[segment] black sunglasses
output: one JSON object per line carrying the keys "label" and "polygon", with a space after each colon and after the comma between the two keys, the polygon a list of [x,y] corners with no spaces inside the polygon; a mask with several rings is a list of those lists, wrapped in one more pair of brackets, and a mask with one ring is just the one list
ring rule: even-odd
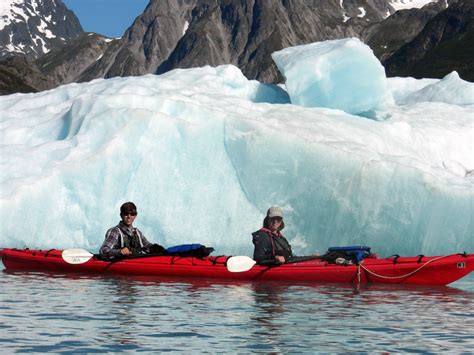
{"label": "black sunglasses", "polygon": [[137,212],[129,212],[122,214],[122,216],[136,216],[137,214]]}

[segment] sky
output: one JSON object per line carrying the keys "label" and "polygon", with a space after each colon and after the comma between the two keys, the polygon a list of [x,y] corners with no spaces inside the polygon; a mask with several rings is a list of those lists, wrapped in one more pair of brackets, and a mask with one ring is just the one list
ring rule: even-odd
{"label": "sky", "polygon": [[85,32],[95,32],[110,37],[121,37],[127,28],[132,24],[136,17],[142,13],[148,4],[150,0],[63,0],[66,6],[75,13],[79,20]]}

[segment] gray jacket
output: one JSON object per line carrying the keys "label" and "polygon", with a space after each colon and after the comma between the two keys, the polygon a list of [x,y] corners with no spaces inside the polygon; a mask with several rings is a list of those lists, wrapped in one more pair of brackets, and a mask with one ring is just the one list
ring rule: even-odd
{"label": "gray jacket", "polygon": [[145,254],[149,252],[149,249],[152,244],[145,237],[139,229],[132,226],[126,226],[122,221],[116,226],[109,229],[106,233],[104,242],[100,249],[99,253],[106,258],[112,258],[121,256],[120,250],[125,247],[129,248],[133,255],[141,254]]}

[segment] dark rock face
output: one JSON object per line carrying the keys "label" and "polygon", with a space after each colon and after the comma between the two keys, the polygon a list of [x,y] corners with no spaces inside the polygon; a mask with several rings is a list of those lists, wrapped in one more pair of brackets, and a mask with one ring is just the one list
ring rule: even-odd
{"label": "dark rock face", "polygon": [[10,57],[0,61],[0,94],[4,95],[19,92],[35,92],[50,89],[65,84],[77,81],[78,76],[86,74],[88,69],[96,63],[107,49],[117,41],[109,39],[94,33],[84,33],[74,40],[70,40],[68,44],[51,51],[45,55],[36,60],[29,59],[23,56]]}
{"label": "dark rock face", "polygon": [[401,47],[418,35],[425,25],[441,11],[447,7],[444,1],[439,3],[433,3],[420,9],[415,8],[407,10],[402,10],[398,11],[386,19],[366,29],[362,34],[362,39],[371,47],[375,54],[382,62],[388,58]]}
{"label": "dark rock face", "polygon": [[21,55],[31,59],[36,58],[48,52],[52,49],[65,44],[69,40],[76,37],[83,32],[82,28],[77,18],[74,13],[67,9],[61,0],[25,0],[22,2],[13,2],[10,0],[2,0],[2,7],[7,7],[11,8],[11,12],[1,18],[3,23],[0,27],[0,59],[17,55]]}
{"label": "dark rock face", "polygon": [[152,0],[142,15],[138,16],[131,26],[120,39],[105,52],[102,58],[83,75],[79,77],[79,81],[88,81],[99,77],[108,78],[118,76],[132,76],[155,72],[158,65],[166,59],[182,35],[186,20],[190,15],[190,11],[197,0],[164,0],[156,1]]}
{"label": "dark rock face", "polygon": [[6,95],[16,93],[27,93],[41,91],[48,88],[48,78],[42,74],[34,62],[29,61],[24,57],[11,57],[3,61],[0,61],[0,95]]}
{"label": "dark rock face", "polygon": [[[176,68],[187,68],[208,65],[233,64],[239,67],[248,78],[272,83],[280,78],[269,54],[275,51],[290,46],[324,40],[356,36],[361,29],[379,21],[391,10],[388,4],[380,0],[345,0],[342,8],[339,0],[283,0],[279,1],[257,0],[152,0],[142,15],[138,17],[122,38],[119,44],[105,53],[103,57],[81,80],[89,80],[93,78],[161,73]],[[364,15],[358,8],[363,6],[366,10]]]}
{"label": "dark rock face", "polygon": [[[151,0],[144,12],[134,22],[121,38],[111,40],[95,34],[83,33],[75,16],[69,21],[60,21],[71,14],[59,0],[26,0],[21,6],[40,14],[27,20],[42,23],[43,35],[49,30],[57,36],[50,39],[51,51],[35,60],[40,53],[38,48],[30,50],[29,59],[0,60],[0,94],[50,89],[65,83],[89,81],[98,78],[108,78],[118,76],[134,76],[152,73],[161,73],[177,68],[188,68],[209,65],[233,64],[239,67],[247,78],[269,83],[279,82],[283,80],[271,58],[271,53],[286,47],[338,38],[357,37],[369,44],[386,68],[388,76],[441,77],[456,69],[464,80],[474,80],[473,59],[473,0],[451,0],[447,9],[445,0],[439,0],[420,9],[394,11],[388,0],[157,0]],[[24,24],[20,22],[7,24],[0,34],[7,45],[1,47],[4,51],[20,42],[9,42],[12,29],[19,32],[13,38],[20,38]]]}
{"label": "dark rock face", "polygon": [[460,77],[466,80],[474,81],[474,1],[470,0],[455,2],[429,21],[420,33],[411,41],[403,46],[383,63],[389,76],[411,76],[417,78],[427,77],[440,78],[454,70],[458,71]]}
{"label": "dark rock face", "polygon": [[75,82],[79,76],[86,72],[90,66],[94,65],[101,58],[108,47],[115,41],[94,33],[83,33],[76,39],[72,41],[67,45],[54,50],[38,59],[36,64],[41,72],[48,77],[52,84],[56,83],[65,84]]}

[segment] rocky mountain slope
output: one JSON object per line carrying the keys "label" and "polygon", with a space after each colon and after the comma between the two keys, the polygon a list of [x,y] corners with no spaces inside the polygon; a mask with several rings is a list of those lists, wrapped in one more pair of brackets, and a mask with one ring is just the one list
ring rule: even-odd
{"label": "rocky mountain slope", "polygon": [[446,9],[446,3],[442,1],[435,3],[429,3],[421,8],[415,8],[407,10],[401,10],[396,12],[386,19],[369,27],[362,33],[362,37],[367,44],[373,49],[374,53],[379,59],[382,62],[389,58],[396,51],[409,42],[420,33],[428,22],[432,19],[440,12]]}
{"label": "rocky mountain slope", "polygon": [[389,14],[391,9],[386,1],[374,0],[303,0],[281,1],[255,0],[242,1],[198,0],[177,1],[171,0],[152,0],[143,15],[139,16],[125,34],[117,47],[107,51],[99,62],[84,76],[79,80],[89,80],[93,78],[160,73],[176,68],[185,68],[206,65],[217,65],[229,63],[239,66],[247,77],[265,82],[273,82],[278,80],[278,72],[269,55],[274,51],[290,46],[322,40],[356,36],[365,28],[380,21]]}
{"label": "rocky mountain slope", "polygon": [[[162,73],[175,68],[184,68],[208,65],[233,64],[239,67],[248,78],[266,82],[278,82],[282,80],[269,54],[285,47],[318,41],[348,37],[359,37],[373,48],[374,52],[387,67],[389,75],[407,75],[417,77],[416,72],[427,65],[418,66],[418,61],[429,60],[432,66],[443,68],[438,74],[465,67],[460,73],[462,78],[472,67],[460,44],[466,47],[472,42],[467,16],[460,20],[461,14],[469,8],[473,0],[451,0],[448,8],[446,0],[285,0],[278,1],[257,0],[150,0],[149,5],[120,38],[111,40],[95,34],[82,34],[33,61],[12,60],[0,62],[0,93],[8,93],[13,90],[7,88],[13,83],[24,91],[51,88],[64,83],[86,81],[97,78]],[[450,57],[452,48],[457,48],[451,61],[436,62],[437,58]],[[23,78],[23,86],[18,85],[30,65],[29,78]],[[422,42],[433,34],[439,38],[428,43]],[[463,25],[453,27],[447,24],[451,22],[461,21]],[[61,1],[57,0],[44,0],[43,3]],[[437,75],[433,70],[428,76]],[[440,25],[443,20],[447,26]],[[21,0],[7,0],[13,2]]]}
{"label": "rocky mountain slope", "polygon": [[83,33],[78,38],[66,45],[52,51],[38,59],[36,64],[41,72],[48,77],[51,83],[58,83],[65,84],[77,81],[78,77],[85,74],[89,68],[102,58],[103,54],[109,47],[113,47],[118,41],[114,39],[110,39],[94,33]]}
{"label": "rocky mountain slope", "polygon": [[417,35],[412,40],[401,47],[383,63],[389,76],[411,76],[416,78],[431,77],[443,77],[455,69],[464,80],[474,81],[474,0],[467,0],[454,3],[431,19]]}

